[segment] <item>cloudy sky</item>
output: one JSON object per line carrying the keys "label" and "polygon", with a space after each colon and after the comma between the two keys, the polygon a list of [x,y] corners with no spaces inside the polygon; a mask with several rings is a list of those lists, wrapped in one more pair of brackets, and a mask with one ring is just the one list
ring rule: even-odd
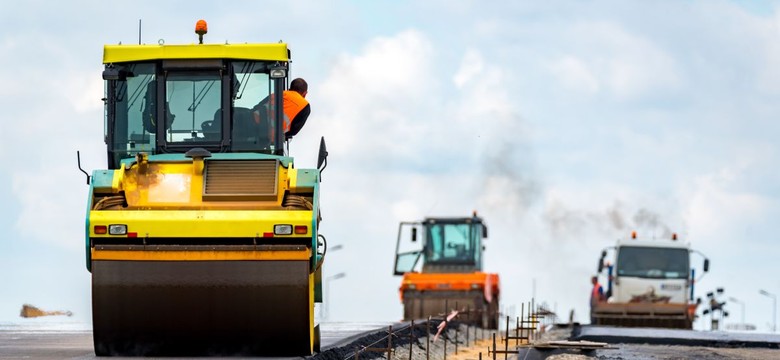
{"label": "cloudy sky", "polygon": [[[0,322],[17,322],[22,303],[73,311],[76,321],[90,322],[90,276],[84,264],[85,177],[77,170],[75,152],[80,149],[85,169],[106,167],[103,126],[102,44],[137,43],[139,18],[143,20],[142,42],[194,43],[193,23],[202,17],[210,23],[206,42],[288,42],[293,54],[293,75],[308,79],[313,114],[290,148],[298,167],[314,167],[319,137],[325,135],[330,155],[322,186],[323,234],[344,249],[328,254],[326,276],[344,272],[347,277],[331,282],[331,319],[349,321],[398,320],[402,313],[397,291],[400,279],[391,275],[397,222],[431,216],[466,216],[476,209],[490,226],[485,268],[501,274],[503,305],[518,305],[534,296],[564,314],[574,309],[577,320],[587,321],[589,282],[601,249],[634,230],[649,237],[676,232],[712,259],[711,271],[698,285],[698,295],[722,286],[726,294],[746,303],[746,320],[765,332],[771,322],[771,300],[757,293],[761,289],[780,294],[779,264],[780,166],[780,3],[763,1],[442,1],[304,1],[227,3],[138,1],[117,6],[101,2],[2,1],[0,20],[0,223]],[[739,307],[731,304],[732,321],[739,320]]]}

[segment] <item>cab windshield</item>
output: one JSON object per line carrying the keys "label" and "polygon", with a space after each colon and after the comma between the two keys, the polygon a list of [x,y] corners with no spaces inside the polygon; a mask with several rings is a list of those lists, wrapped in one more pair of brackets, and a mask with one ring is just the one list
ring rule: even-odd
{"label": "cab windshield", "polygon": [[274,105],[280,102],[286,78],[270,78],[270,69],[281,66],[276,62],[252,61],[219,61],[208,61],[205,66],[196,66],[205,62],[171,62],[166,66],[164,62],[147,62],[112,64],[106,65],[110,72],[106,82],[106,136],[110,169],[119,168],[121,160],[134,157],[139,151],[150,154],[165,153],[183,153],[195,147],[201,147],[213,152],[254,152],[283,155],[283,139],[276,125],[277,119],[282,119],[282,109]]}
{"label": "cab windshield", "polygon": [[617,275],[622,276],[648,278],[671,279],[687,279],[689,271],[689,253],[687,249],[681,248],[662,248],[630,246],[624,246],[619,248],[617,260]]}
{"label": "cab windshield", "polygon": [[479,242],[478,235],[482,233],[476,229],[481,224],[474,224],[466,223],[456,224],[437,223],[426,226],[428,245],[426,249],[425,260],[426,264],[446,263],[453,264],[478,264],[480,252],[478,250]]}
{"label": "cab windshield", "polygon": [[200,72],[169,72],[165,78],[166,106],[165,136],[166,142],[170,144],[181,143],[219,143],[221,139],[221,88],[220,75],[218,71]]}

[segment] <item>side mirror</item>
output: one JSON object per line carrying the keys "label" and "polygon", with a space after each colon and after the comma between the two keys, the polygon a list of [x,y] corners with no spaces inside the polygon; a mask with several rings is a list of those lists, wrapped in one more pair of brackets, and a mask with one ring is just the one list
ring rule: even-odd
{"label": "side mirror", "polygon": [[103,80],[114,80],[125,81],[129,77],[133,77],[134,75],[132,72],[124,70],[120,70],[112,66],[107,68],[103,71],[102,76]]}
{"label": "side mirror", "polygon": [[80,160],[80,153],[81,152],[77,151],[77,164],[78,168],[86,177],[86,184],[89,185],[91,176],[81,167]]}
{"label": "side mirror", "polygon": [[608,253],[604,250],[602,253],[600,258],[598,262],[598,269],[597,273],[601,273],[604,267],[604,260],[607,254]]}
{"label": "side mirror", "polygon": [[483,224],[482,227],[482,238],[487,238],[488,236],[488,231],[487,226]]}
{"label": "side mirror", "polygon": [[702,301],[701,297],[698,297],[696,300],[696,304],[699,305],[703,302]]}
{"label": "side mirror", "polygon": [[417,238],[417,229],[416,227],[412,227],[411,240],[412,242],[416,242]]}
{"label": "side mirror", "polygon": [[318,156],[317,168],[318,168],[321,173],[327,166],[327,159],[328,153],[326,147],[324,136],[321,139]]}
{"label": "side mirror", "polygon": [[709,268],[709,259],[705,259],[704,261],[703,270],[704,272],[708,272]]}

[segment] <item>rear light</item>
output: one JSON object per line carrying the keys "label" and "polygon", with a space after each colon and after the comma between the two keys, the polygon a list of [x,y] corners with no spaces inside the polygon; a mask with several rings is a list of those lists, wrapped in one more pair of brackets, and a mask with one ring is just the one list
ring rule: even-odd
{"label": "rear light", "polygon": [[108,233],[111,235],[126,235],[127,233],[127,225],[123,224],[112,224],[108,226]]}
{"label": "rear light", "polygon": [[100,235],[107,234],[108,230],[107,226],[103,225],[98,225],[94,226],[94,233]]}
{"label": "rear light", "polygon": [[278,225],[274,225],[274,234],[277,235],[291,235],[293,231],[293,226],[291,225],[277,224]]}
{"label": "rear light", "polygon": [[307,226],[303,225],[296,225],[294,228],[294,229],[295,234],[307,234],[308,230]]}

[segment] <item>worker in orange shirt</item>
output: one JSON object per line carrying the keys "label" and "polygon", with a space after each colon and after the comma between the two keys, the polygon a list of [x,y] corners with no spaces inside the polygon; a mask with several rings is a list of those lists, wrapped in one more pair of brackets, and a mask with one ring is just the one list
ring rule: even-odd
{"label": "worker in orange shirt", "polygon": [[[597,276],[592,276],[591,280],[592,286],[590,301],[591,309],[591,314],[596,304],[606,301],[606,297],[604,293],[603,287],[599,284]],[[595,321],[591,315],[591,325]]]}
{"label": "worker in orange shirt", "polygon": [[[308,92],[308,84],[303,78],[296,78],[290,84],[290,89],[283,92],[283,111],[284,115],[283,128],[286,139],[289,139],[298,133],[304,125],[310,114],[310,104],[305,98]],[[273,104],[273,96],[269,96],[254,107],[253,115],[256,123],[261,124],[261,114],[259,109],[269,101]]]}

